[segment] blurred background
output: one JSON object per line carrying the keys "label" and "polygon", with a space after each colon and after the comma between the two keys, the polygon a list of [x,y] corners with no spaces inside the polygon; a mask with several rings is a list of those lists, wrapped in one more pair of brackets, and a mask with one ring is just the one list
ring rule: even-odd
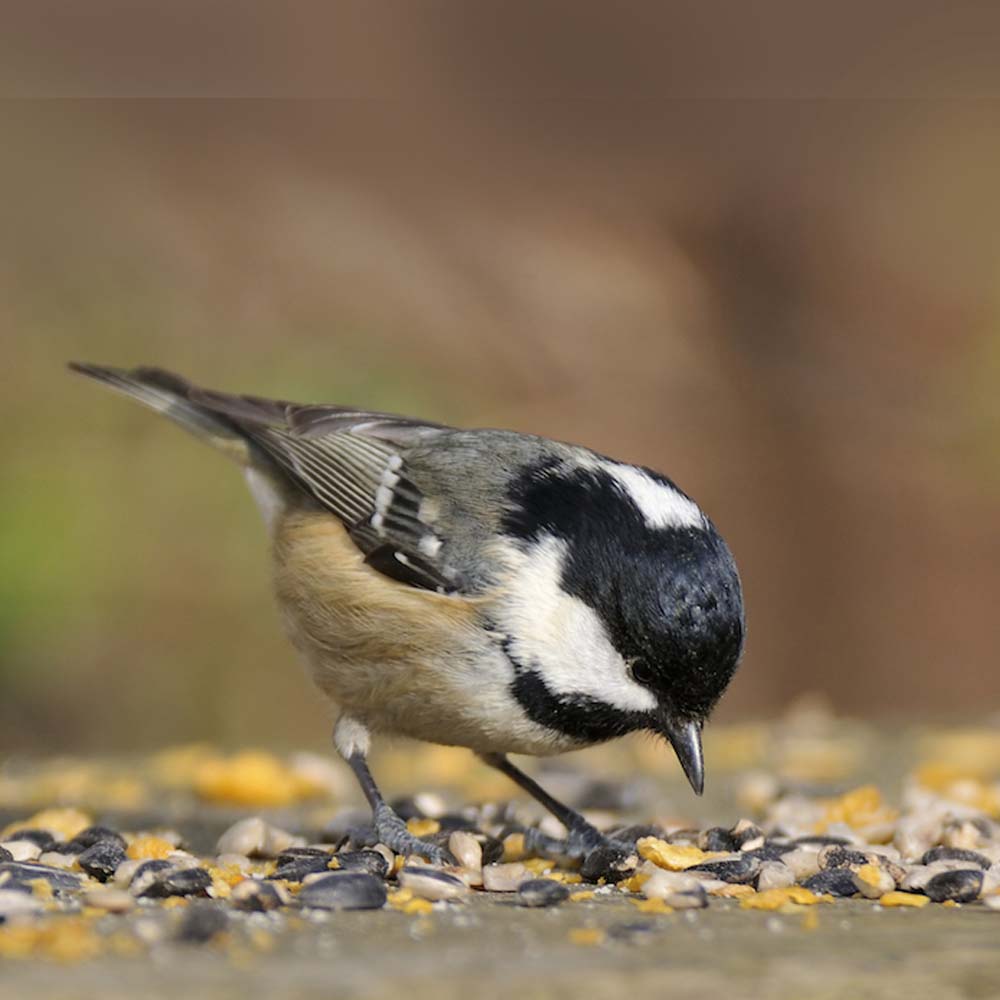
{"label": "blurred background", "polygon": [[[1000,258],[1000,105],[989,98],[996,47],[991,25],[968,18],[945,50],[930,5],[908,5],[905,21],[871,12],[862,32],[783,11],[733,10],[720,20],[702,8],[537,5],[519,16],[500,4],[329,5],[318,26],[286,12],[234,19],[224,6],[96,4],[78,15],[47,2],[9,16],[0,62],[6,94],[54,98],[0,103],[0,327],[5,359],[0,409],[0,751],[132,750],[187,740],[325,748],[331,711],[315,697],[283,636],[270,598],[266,536],[237,470],[166,422],[65,372],[68,358],[125,365],[154,362],[221,389],[383,408],[466,425],[508,427],[563,438],[666,471],[708,511],[731,543],[744,577],[749,629],[746,659],[718,713],[727,720],[774,716],[804,692],[819,692],[836,710],[880,719],[982,717],[1000,696],[997,599],[1000,594]],[[323,91],[336,99],[304,101],[222,98]]]}

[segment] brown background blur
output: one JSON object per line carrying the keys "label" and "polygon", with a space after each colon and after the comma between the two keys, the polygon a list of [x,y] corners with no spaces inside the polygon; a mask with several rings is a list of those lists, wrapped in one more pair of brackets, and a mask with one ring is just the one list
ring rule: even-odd
{"label": "brown background blur", "polygon": [[882,719],[990,712],[997,704],[1000,573],[1000,258],[1000,104],[991,98],[997,35],[987,13],[942,26],[919,3],[851,25],[802,10],[631,6],[463,4],[329,5],[319,22],[293,8],[239,17],[223,6],[39,3],[7,17],[0,62],[5,92],[13,96],[336,94],[325,101],[9,101],[0,105],[0,320],[5,372],[0,405],[0,749],[131,748],[189,739],[324,746],[328,719],[283,639],[269,596],[266,535],[236,469],[162,420],[63,371],[69,357],[117,364],[160,363],[217,388],[379,407],[462,424],[512,427],[567,439],[666,471],[701,503],[725,533],[743,571],[749,622],[749,650],[719,716],[773,715],[803,691],[823,691],[837,708]]}

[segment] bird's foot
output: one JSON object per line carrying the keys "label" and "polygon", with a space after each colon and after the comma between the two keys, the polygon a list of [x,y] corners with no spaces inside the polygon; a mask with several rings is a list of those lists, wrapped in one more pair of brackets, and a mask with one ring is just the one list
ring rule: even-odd
{"label": "bird's foot", "polygon": [[375,832],[378,840],[397,854],[404,856],[417,855],[423,857],[434,865],[454,865],[454,860],[444,847],[419,838],[409,832],[405,822],[385,803],[375,809],[374,820]]}

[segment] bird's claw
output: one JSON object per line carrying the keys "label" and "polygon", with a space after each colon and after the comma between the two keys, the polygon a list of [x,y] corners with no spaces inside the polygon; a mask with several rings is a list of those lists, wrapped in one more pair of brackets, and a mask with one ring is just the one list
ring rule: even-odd
{"label": "bird's claw", "polygon": [[375,832],[379,841],[384,844],[397,854],[404,856],[417,855],[423,857],[432,864],[441,866],[453,864],[453,860],[446,848],[419,838],[409,832],[405,823],[388,805],[376,809],[374,817]]}

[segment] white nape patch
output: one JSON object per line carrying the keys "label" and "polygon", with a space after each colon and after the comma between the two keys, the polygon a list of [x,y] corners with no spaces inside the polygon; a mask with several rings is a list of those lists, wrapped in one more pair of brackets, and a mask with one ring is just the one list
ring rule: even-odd
{"label": "white nape patch", "polygon": [[436,558],[442,547],[442,540],[433,534],[424,534],[421,538],[418,544],[418,548],[421,553],[431,559]]}
{"label": "white nape patch", "polygon": [[509,638],[514,657],[526,666],[538,670],[547,687],[555,694],[585,695],[625,711],[647,711],[656,708],[656,699],[651,692],[631,679],[625,661],[612,644],[597,613],[579,599],[565,592],[560,585],[566,550],[565,543],[550,536],[543,536],[542,540],[523,551],[505,542],[503,548],[512,570],[497,610],[497,624]]}
{"label": "white nape patch", "polygon": [[704,516],[697,504],[677,491],[653,478],[639,468],[609,463],[604,467],[612,475],[638,507],[650,528],[687,527],[701,528],[704,524]]}
{"label": "white nape patch", "polygon": [[334,729],[334,743],[337,750],[344,759],[348,759],[356,754],[367,757],[370,749],[370,734],[368,729],[360,722],[348,715],[340,715]]}
{"label": "white nape patch", "polygon": [[251,493],[261,512],[268,530],[273,533],[279,519],[286,509],[286,503],[279,490],[267,475],[252,467],[247,467],[244,471],[246,480]]}

